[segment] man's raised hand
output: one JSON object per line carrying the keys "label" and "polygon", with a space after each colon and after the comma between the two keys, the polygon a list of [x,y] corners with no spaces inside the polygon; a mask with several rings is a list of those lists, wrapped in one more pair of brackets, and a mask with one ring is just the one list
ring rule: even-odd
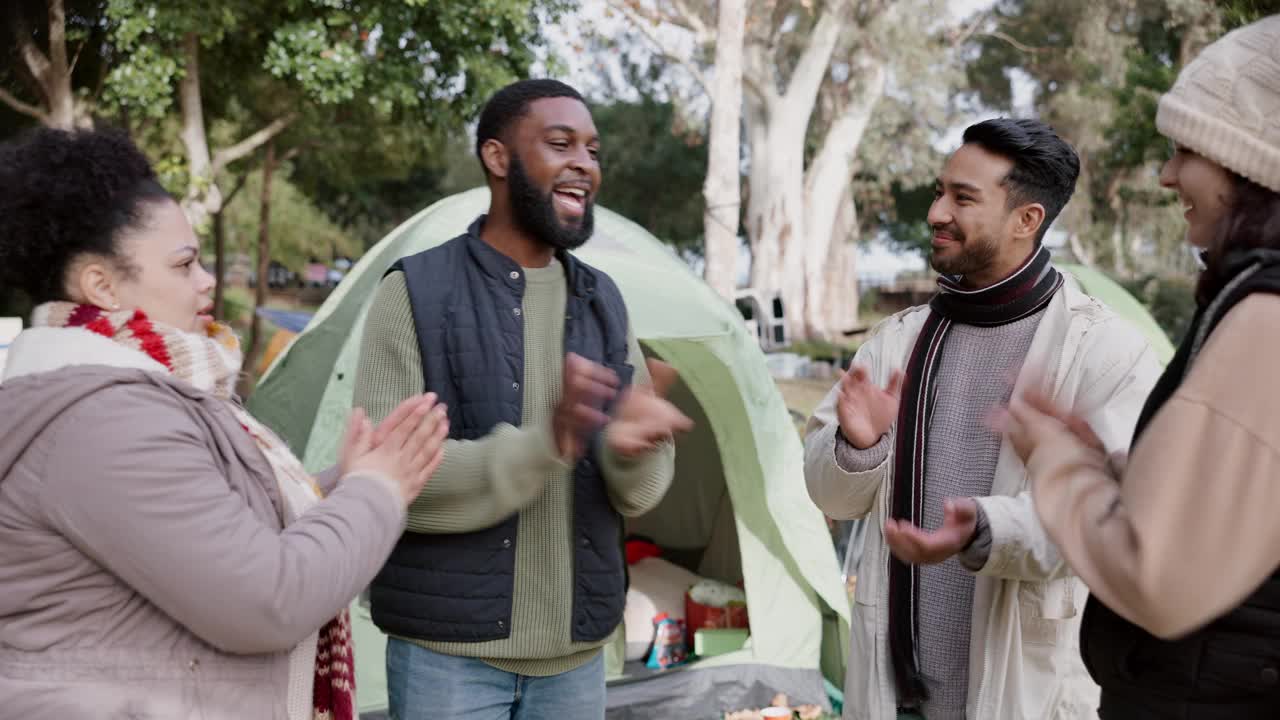
{"label": "man's raised hand", "polygon": [[875,445],[890,429],[897,418],[904,377],[904,373],[898,369],[893,372],[886,388],[880,388],[871,381],[865,366],[853,365],[840,380],[836,407],[840,430],[846,440],[856,448],[865,449]]}

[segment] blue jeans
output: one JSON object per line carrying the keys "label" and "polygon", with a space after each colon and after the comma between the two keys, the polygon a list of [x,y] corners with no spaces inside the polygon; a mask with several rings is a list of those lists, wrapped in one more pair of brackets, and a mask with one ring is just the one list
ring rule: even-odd
{"label": "blue jeans", "polygon": [[530,677],[503,671],[476,659],[445,655],[396,638],[388,638],[386,654],[390,720],[548,720],[601,720],[605,713],[605,670],[603,652],[578,669],[548,677]]}

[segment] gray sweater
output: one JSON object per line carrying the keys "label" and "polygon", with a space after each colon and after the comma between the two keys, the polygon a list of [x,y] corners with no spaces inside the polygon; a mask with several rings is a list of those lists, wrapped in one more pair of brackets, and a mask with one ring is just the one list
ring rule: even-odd
{"label": "gray sweater", "polygon": [[[938,372],[936,404],[928,426],[923,505],[923,528],[933,531],[942,525],[946,498],[989,496],[1002,442],[1000,434],[988,429],[986,418],[994,408],[1008,402],[1013,387],[1044,311],[999,328],[954,324],[946,339]],[[921,669],[931,696],[922,709],[927,720],[964,720],[968,686],[969,647],[974,577],[969,571],[983,567],[990,544],[989,530],[980,516],[978,531],[972,543],[963,553],[940,564],[920,566],[917,650]],[[866,471],[880,465],[891,451],[888,435],[875,446],[859,451],[841,439],[837,444],[837,461],[846,472]]]}

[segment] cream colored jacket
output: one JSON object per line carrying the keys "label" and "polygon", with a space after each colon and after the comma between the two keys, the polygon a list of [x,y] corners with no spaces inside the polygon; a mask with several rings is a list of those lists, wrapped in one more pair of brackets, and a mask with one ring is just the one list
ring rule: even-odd
{"label": "cream colored jacket", "polygon": [[[990,497],[978,498],[992,531],[992,548],[986,565],[978,572],[973,602],[967,716],[972,720],[1061,720],[1096,717],[1098,690],[1087,675],[1078,653],[1078,630],[1087,590],[1071,572],[1039,523],[1031,501],[1026,470],[1007,440],[1000,453]],[[1088,296],[1069,278],[1045,311],[1014,387],[1015,394],[1035,383],[1061,403],[1088,419],[1110,451],[1126,449],[1142,405],[1162,368],[1140,331]],[[881,532],[889,510],[892,455],[878,467],[862,473],[845,473],[834,460],[837,423],[833,388],[806,427],[806,481],[811,497],[824,512],[836,519],[870,518],[865,549],[860,563],[851,630],[851,649],[845,686],[844,718],[851,720],[894,720],[896,700],[888,643],[888,551]],[[854,362],[867,367],[874,381],[884,386],[893,370],[903,368],[929,310],[925,305],[901,312],[880,324],[860,349]],[[1008,381],[993,375],[992,382]]]}

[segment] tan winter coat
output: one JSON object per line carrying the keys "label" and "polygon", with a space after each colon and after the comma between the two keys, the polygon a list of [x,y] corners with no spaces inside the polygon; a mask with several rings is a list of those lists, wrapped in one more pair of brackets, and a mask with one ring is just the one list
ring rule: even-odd
{"label": "tan winter coat", "polygon": [[1037,511],[1051,534],[1059,539],[1062,553],[1103,603],[1125,618],[1164,639],[1183,637],[1238,606],[1280,567],[1280,522],[1275,521],[1280,502],[1280,385],[1275,380],[1276,359],[1280,351],[1280,296],[1260,293],[1249,296],[1229,311],[1208,339],[1183,382],[1152,419],[1136,445],[1120,479],[1102,455],[1065,435],[1039,445],[1029,459]]}
{"label": "tan winter coat", "polygon": [[401,532],[405,509],[389,478],[349,475],[325,499],[283,530],[281,498],[271,467],[223,401],[146,366],[147,357],[82,330],[41,329],[15,341],[0,389],[0,719],[65,720],[100,718],[283,720],[297,716],[286,709],[289,651],[347,605],[377,572]]}
{"label": "tan winter coat", "polygon": [[[978,572],[973,601],[967,717],[976,720],[1072,720],[1095,717],[1099,692],[1086,673],[1078,652],[1079,620],[1088,591],[1073,575],[1037,520],[1032,504],[1025,468],[1007,440],[1001,448],[990,497],[977,498],[993,532],[988,563]],[[1015,395],[1036,381],[1054,398],[1090,419],[1109,448],[1126,448],[1146,396],[1160,374],[1160,366],[1140,332],[1080,290],[1069,277],[1045,311],[1014,389]],[[845,687],[844,717],[850,720],[895,720],[896,700],[888,642],[888,550],[883,541],[883,525],[888,515],[892,455],[877,468],[863,473],[845,473],[834,460],[837,425],[834,389],[817,409],[806,430],[806,479],[812,499],[825,512],[836,519],[868,518],[869,525],[860,566],[851,627],[851,648]],[[855,362],[867,367],[873,380],[884,387],[893,370],[903,368],[928,312],[927,306],[907,310],[886,320],[859,350]]]}

